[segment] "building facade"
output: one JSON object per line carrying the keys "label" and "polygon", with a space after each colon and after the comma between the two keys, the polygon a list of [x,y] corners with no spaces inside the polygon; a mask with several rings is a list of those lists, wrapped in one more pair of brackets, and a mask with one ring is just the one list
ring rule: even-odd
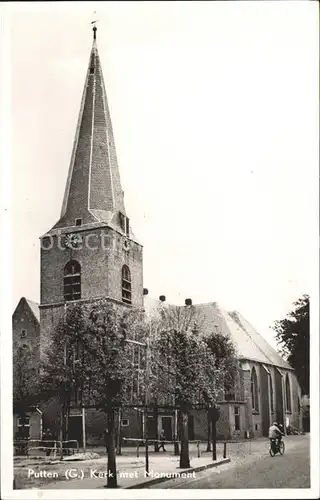
{"label": "building facade", "polygon": [[[41,300],[39,305],[22,298],[13,314],[13,334],[14,344],[27,343],[39,352],[39,358],[50,341],[50,336],[65,312],[67,305],[76,302],[88,302],[93,304],[100,299],[107,299],[122,308],[134,307],[148,309],[148,301],[143,294],[143,248],[134,235],[125,206],[105,85],[97,45],[95,26],[92,44],[60,218],[52,228],[40,238],[41,246]],[[280,357],[238,313],[226,313],[214,303],[194,306],[203,314],[205,330],[208,334],[220,331],[230,336],[238,347],[239,361],[239,384],[233,396],[220,401],[220,418],[218,424],[218,438],[265,436],[270,423],[275,420],[285,423],[289,420],[294,425],[300,428],[299,404],[300,390],[292,368]],[[69,439],[76,439],[81,443],[84,424],[88,443],[95,444],[103,442],[103,433],[106,423],[104,414],[93,410],[86,410],[84,414],[80,408],[75,407],[71,410]],[[137,410],[131,409],[118,416],[123,437],[141,437],[143,432],[143,415]],[[156,416],[149,415],[146,423],[151,437],[163,428],[168,439],[172,439],[175,413],[159,412]],[[207,418],[204,410],[191,413],[189,425],[189,439],[207,439]],[[59,425],[59,409],[56,401],[49,401],[42,404],[43,426],[57,432]]]}

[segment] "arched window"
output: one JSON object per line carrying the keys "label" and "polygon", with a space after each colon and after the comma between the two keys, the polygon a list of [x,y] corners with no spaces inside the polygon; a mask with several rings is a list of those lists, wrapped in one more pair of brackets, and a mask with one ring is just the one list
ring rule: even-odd
{"label": "arched window", "polygon": [[271,373],[269,374],[270,388],[270,405],[271,413],[274,413],[274,398],[273,383]]}
{"label": "arched window", "polygon": [[131,274],[128,266],[124,265],[122,268],[122,301],[126,303],[130,304],[132,303],[131,292]]}
{"label": "arched window", "polygon": [[256,411],[259,411],[258,391],[258,383],[256,371],[254,367],[252,368],[251,377],[251,391],[252,405],[252,409]]}
{"label": "arched window", "polygon": [[287,372],[285,379],[285,385],[286,403],[286,409],[289,413],[290,412],[292,411],[291,406],[291,395],[290,382],[288,373]]}
{"label": "arched window", "polygon": [[66,265],[64,269],[64,301],[70,301],[77,300],[81,298],[81,268],[80,263],[74,260],[70,260]]}

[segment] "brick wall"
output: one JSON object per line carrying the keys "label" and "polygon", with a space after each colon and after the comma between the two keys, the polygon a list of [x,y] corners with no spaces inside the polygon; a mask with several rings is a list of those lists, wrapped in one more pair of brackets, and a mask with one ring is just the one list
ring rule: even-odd
{"label": "brick wall", "polygon": [[270,372],[266,370],[267,369],[260,365],[260,370],[261,392],[261,406],[260,410],[261,414],[261,429],[262,435],[267,437],[269,428],[271,424],[270,420],[271,416],[270,411],[270,399],[269,374]]}
{"label": "brick wall", "polygon": [[277,369],[274,370],[275,378],[275,411],[276,421],[281,424],[285,426],[284,411],[284,403],[283,382],[281,372]]}
{"label": "brick wall", "polygon": [[302,430],[302,417],[301,410],[299,407],[299,403],[301,403],[301,390],[295,374],[291,372],[288,372],[289,376],[291,392],[291,406],[292,412],[286,412],[285,415],[289,420],[290,425],[295,427],[300,430]]}
{"label": "brick wall", "polygon": [[51,341],[52,335],[55,329],[59,322],[63,317],[64,313],[64,309],[63,305],[59,305],[61,306],[40,307],[40,322],[41,326],[40,337],[40,353],[41,359],[44,359],[44,353]]}
{"label": "brick wall", "polygon": [[[81,266],[81,300],[92,300],[105,297],[119,301],[122,305],[121,271],[124,264],[128,265],[131,273],[132,299],[132,306],[143,307],[143,277],[142,246],[131,241],[129,251],[124,250],[125,237],[112,229],[106,227],[92,230],[79,231],[84,241],[82,248],[72,250],[63,248],[63,237],[52,236],[52,248],[46,250],[41,248],[41,308],[40,313],[41,335],[41,354],[48,344],[53,331],[64,313],[63,306],[64,302],[63,285],[64,267],[71,258],[77,260]],[[89,246],[98,248],[91,250],[85,242],[89,242]],[[90,238],[86,240],[90,234]]]}
{"label": "brick wall", "polygon": [[[124,250],[125,237],[110,228],[79,231],[83,239],[82,248],[72,250],[63,248],[63,238],[58,239],[57,236],[52,236],[52,248],[46,250],[41,248],[41,304],[52,304],[64,301],[63,290],[64,267],[71,258],[77,260],[81,266],[81,299],[91,299],[110,296],[109,297],[122,301],[121,278],[121,269],[124,264],[128,265],[131,272],[132,294],[132,304],[139,307],[143,307],[143,277],[142,246],[130,240],[130,251]],[[98,248],[89,248],[89,246]]]}
{"label": "brick wall", "polygon": [[[36,320],[24,298],[22,298],[19,303],[13,315],[12,320],[13,349],[13,352],[23,345],[27,345],[34,354],[37,360],[39,359],[40,328],[39,322]],[[26,336],[22,338],[22,330],[25,330]]]}
{"label": "brick wall", "polygon": [[251,437],[253,434],[253,418],[252,411],[251,388],[251,375],[250,370],[241,370],[241,377],[243,382],[244,394],[244,400],[246,404],[244,408],[244,431],[249,431]]}

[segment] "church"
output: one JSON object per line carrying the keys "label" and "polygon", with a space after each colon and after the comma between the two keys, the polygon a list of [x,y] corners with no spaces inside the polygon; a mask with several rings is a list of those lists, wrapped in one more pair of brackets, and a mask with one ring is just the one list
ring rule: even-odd
{"label": "church", "polygon": [[[33,351],[39,360],[50,339],[51,333],[63,316],[67,303],[82,302],[94,302],[103,298],[121,307],[144,309],[147,313],[161,307],[161,301],[148,297],[143,286],[143,247],[135,236],[125,207],[114,138],[105,85],[97,45],[97,29],[94,25],[92,45],[60,217],[54,226],[40,237],[41,253],[41,282],[40,305],[22,297],[13,314],[13,349],[23,346]],[[270,423],[275,420],[301,429],[302,418],[300,408],[301,391],[293,369],[259,334],[238,312],[224,311],[216,302],[194,305],[204,318],[204,329],[206,333],[220,332],[229,336],[236,346],[239,360],[239,382],[232,394],[222,395],[219,405],[221,410],[217,428],[217,436],[224,439],[266,436]],[[104,416],[101,412],[74,407],[71,411],[69,439],[77,439],[81,444],[85,430],[87,444],[103,444]],[[50,427],[54,431],[58,428],[59,410],[55,404],[50,402],[31,409],[26,418],[30,438],[41,439],[42,428]],[[129,438],[142,437],[141,416],[138,411],[131,410],[121,416],[121,436]],[[189,439],[207,439],[207,424],[205,412],[193,411],[189,420]],[[167,411],[158,414],[150,424],[150,428],[158,430],[164,429],[168,440],[172,440],[174,415]],[[20,415],[14,413],[14,437],[22,424]]]}

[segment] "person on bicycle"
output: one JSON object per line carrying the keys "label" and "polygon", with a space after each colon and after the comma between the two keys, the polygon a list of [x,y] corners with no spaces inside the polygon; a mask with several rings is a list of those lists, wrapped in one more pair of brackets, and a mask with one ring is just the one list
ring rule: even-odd
{"label": "person on bicycle", "polygon": [[271,441],[275,440],[277,445],[278,446],[279,446],[282,438],[283,435],[284,437],[284,434],[280,429],[277,423],[278,422],[273,422],[273,423],[269,428],[269,432],[268,436],[270,440]]}

